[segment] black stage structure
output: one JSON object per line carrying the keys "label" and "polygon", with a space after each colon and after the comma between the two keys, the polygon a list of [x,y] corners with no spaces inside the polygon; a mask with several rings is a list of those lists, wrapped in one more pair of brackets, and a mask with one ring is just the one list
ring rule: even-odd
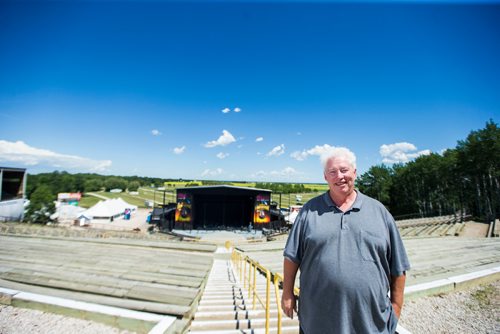
{"label": "black stage structure", "polygon": [[276,224],[282,217],[275,215],[276,211],[271,204],[271,190],[223,185],[217,186],[202,186],[181,188],[177,189],[177,199],[175,215],[175,229],[246,229],[250,227],[255,229],[274,228]]}

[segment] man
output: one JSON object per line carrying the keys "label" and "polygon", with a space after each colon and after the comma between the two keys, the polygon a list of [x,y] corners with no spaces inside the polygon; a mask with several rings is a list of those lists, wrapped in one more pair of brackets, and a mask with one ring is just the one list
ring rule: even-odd
{"label": "man", "polygon": [[394,333],[403,303],[403,299],[406,270],[410,268],[407,256],[393,217],[381,203],[361,193],[353,187],[356,176],[356,159],[354,154],[346,148],[334,148],[321,157],[324,170],[324,177],[329,186],[329,191],[322,195],[312,199],[304,205],[291,230],[284,252],[284,276],[282,306],[284,313],[291,318],[296,307],[296,299],[293,293],[294,283],[298,269],[300,269],[300,300],[298,312],[301,332],[306,334],[345,333],[361,334],[366,333]]}

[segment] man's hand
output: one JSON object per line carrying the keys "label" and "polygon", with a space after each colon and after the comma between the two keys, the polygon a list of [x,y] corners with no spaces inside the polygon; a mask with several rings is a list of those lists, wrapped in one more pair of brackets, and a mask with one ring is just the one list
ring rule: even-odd
{"label": "man's hand", "polygon": [[293,311],[297,312],[296,303],[296,296],[292,293],[285,293],[285,291],[283,291],[281,303],[281,306],[283,311],[289,318],[293,319]]}

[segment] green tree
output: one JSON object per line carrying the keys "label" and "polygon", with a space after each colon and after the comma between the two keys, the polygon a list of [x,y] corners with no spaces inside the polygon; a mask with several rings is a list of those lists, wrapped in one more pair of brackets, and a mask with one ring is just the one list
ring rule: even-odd
{"label": "green tree", "polygon": [[124,190],[127,189],[127,181],[122,178],[118,177],[110,177],[106,179],[104,183],[106,192],[107,191],[109,191],[112,189],[120,189]]}
{"label": "green tree", "polygon": [[393,172],[391,168],[387,166],[382,164],[383,165],[372,166],[367,172],[360,176],[357,181],[357,185],[361,192],[378,200],[384,204],[388,209],[390,205],[390,189],[392,185],[392,176]]}
{"label": "green tree", "polygon": [[465,204],[473,215],[477,217],[483,217],[489,220],[500,216],[500,129],[497,124],[490,120],[486,125],[484,129],[473,131],[469,134],[466,140],[458,142],[457,149],[457,160],[459,175],[456,176],[461,180],[465,196]]}
{"label": "green tree", "polygon": [[137,191],[139,189],[140,185],[141,184],[137,181],[131,181],[128,185],[128,191]]}
{"label": "green tree", "polygon": [[54,202],[55,196],[47,185],[41,184],[34,191],[31,196],[27,214],[25,220],[31,223],[46,224],[50,219],[50,214],[54,213],[55,207]]}
{"label": "green tree", "polygon": [[84,182],[84,190],[85,192],[100,191],[104,186],[102,180],[98,179],[89,179]]}

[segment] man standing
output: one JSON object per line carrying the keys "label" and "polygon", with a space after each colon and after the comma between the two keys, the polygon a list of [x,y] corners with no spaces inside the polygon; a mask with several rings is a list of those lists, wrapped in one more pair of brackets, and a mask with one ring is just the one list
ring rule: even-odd
{"label": "man standing", "polygon": [[329,186],[329,191],[322,195],[312,199],[304,205],[291,230],[284,252],[284,276],[282,306],[284,313],[291,318],[296,307],[296,298],[293,293],[295,277],[300,268],[300,291],[299,316],[301,332],[306,334],[343,333],[361,334],[366,333],[394,333],[403,303],[403,299],[406,270],[410,268],[407,256],[393,217],[381,203],[361,193],[353,187],[356,176],[356,159],[354,154],[346,148],[333,148],[321,157],[324,170],[324,177]]}

